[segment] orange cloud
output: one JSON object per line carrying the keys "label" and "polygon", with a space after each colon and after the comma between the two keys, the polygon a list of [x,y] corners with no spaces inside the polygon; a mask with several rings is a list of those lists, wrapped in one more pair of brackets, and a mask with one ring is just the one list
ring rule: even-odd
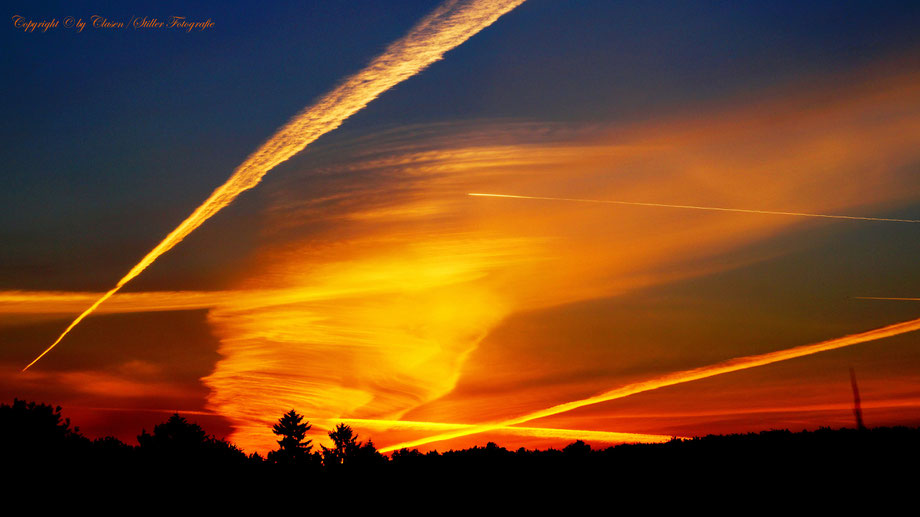
{"label": "orange cloud", "polygon": [[[558,128],[529,124],[496,124],[418,128],[361,139],[357,151],[346,143],[307,152],[295,165],[305,170],[273,185],[264,246],[240,291],[283,289],[310,299],[302,302],[280,297],[277,304],[252,307],[243,299],[213,309],[208,317],[221,341],[221,359],[205,382],[212,390],[209,407],[237,423],[236,441],[257,448],[272,443],[267,424],[291,406],[320,419],[361,418],[395,420],[425,404],[433,421],[476,422],[477,414],[431,409],[465,374],[504,375],[485,364],[472,369],[466,362],[481,340],[509,316],[579,301],[619,295],[760,260],[779,251],[744,252],[751,245],[799,228],[838,223],[749,214],[674,211],[627,207],[476,202],[466,192],[511,192],[550,197],[598,198],[819,213],[857,213],[875,217],[916,199],[903,167],[920,157],[920,80],[909,76],[891,76],[823,99],[801,96],[699,117],[624,128]],[[506,414],[513,414],[517,401],[505,400]]]}
{"label": "orange cloud", "polygon": [[[535,406],[518,393],[489,408],[444,403],[463,377],[515,383],[525,374],[556,374],[551,364],[528,361],[526,346],[517,361],[486,365],[472,356],[482,341],[509,318],[580,301],[627,295],[648,287],[722,271],[781,253],[751,247],[788,231],[844,223],[749,214],[659,210],[579,204],[483,203],[464,195],[468,192],[512,192],[541,197],[614,199],[637,202],[878,216],[917,200],[916,178],[903,171],[920,158],[920,76],[908,74],[879,76],[830,95],[793,95],[751,106],[627,127],[580,127],[532,123],[487,122],[408,128],[312,148],[290,164],[295,173],[270,185],[263,244],[245,277],[222,292],[117,293],[99,310],[125,312],[208,309],[208,321],[220,342],[220,359],[203,381],[210,389],[208,409],[233,421],[233,440],[245,448],[264,450],[276,444],[269,425],[291,407],[319,422],[416,420],[422,406],[430,431],[453,425],[458,432],[526,413]],[[2,292],[0,311],[8,314],[77,313],[99,294]],[[399,443],[411,428],[377,425],[377,443]],[[537,398],[555,386],[529,393]],[[564,347],[579,347],[570,335]],[[314,439],[324,438],[318,425]]]}
{"label": "orange cloud", "polygon": [[[181,400],[190,398],[188,391],[165,380],[161,380],[151,375],[152,371],[149,365],[142,366],[135,362],[126,364],[122,372],[116,374],[96,371],[75,371],[34,373],[27,377],[17,380],[17,388],[29,391],[30,386],[55,386],[68,387],[69,395],[123,399],[153,398]],[[12,375],[7,370],[6,375]]]}

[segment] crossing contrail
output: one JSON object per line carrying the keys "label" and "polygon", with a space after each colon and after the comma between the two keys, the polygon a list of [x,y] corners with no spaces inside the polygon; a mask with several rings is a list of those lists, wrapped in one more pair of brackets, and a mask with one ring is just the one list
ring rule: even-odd
{"label": "crossing contrail", "polygon": [[777,211],[717,207],[652,203],[605,200],[548,197],[500,194],[482,193],[469,193],[468,196],[536,200],[561,201],[606,204],[635,206],[672,208],[713,211],[790,216],[871,221],[911,223],[920,223],[920,220],[906,219],[880,218],[856,216]]}
{"label": "crossing contrail", "polygon": [[212,216],[235,200],[241,193],[256,186],[267,172],[296,154],[319,137],[337,128],[348,118],[391,87],[415,75],[431,64],[441,59],[446,52],[458,46],[505,14],[524,2],[524,0],[448,0],[410,30],[408,34],[390,45],[383,54],[376,58],[363,70],[352,76],[293,118],[241,164],[226,182],[215,190],[211,196],[124,276],[118,283],[78,316],[50,346],[23,369],[23,373],[54,348],[72,329],[115,293]]}
{"label": "crossing contrail", "polygon": [[[639,433],[630,433],[606,431],[536,427],[509,426],[498,428],[497,432],[527,437],[556,438],[599,441],[611,443],[659,443],[666,442],[674,438],[687,438],[682,436]],[[330,429],[337,423],[341,422],[351,425],[368,427],[383,430],[395,429],[406,430],[439,431],[474,428],[476,424],[464,424],[437,422],[371,419],[339,418],[341,419],[308,419],[312,422],[322,422]]]}
{"label": "crossing contrail", "polygon": [[566,412],[586,406],[623,398],[632,395],[670,386],[814,354],[920,330],[920,318],[826,341],[763,354],[741,357],[698,368],[675,372],[619,387],[588,398],[564,403],[513,418],[494,423],[482,424],[472,428],[456,430],[382,448],[380,452],[387,452],[404,448],[411,448],[430,443],[494,430]]}

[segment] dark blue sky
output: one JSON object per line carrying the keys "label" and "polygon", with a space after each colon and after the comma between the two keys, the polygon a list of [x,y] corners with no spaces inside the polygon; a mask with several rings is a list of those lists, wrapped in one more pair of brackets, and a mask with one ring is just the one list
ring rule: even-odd
{"label": "dark blue sky", "polygon": [[[440,2],[319,1],[258,4],[241,2],[27,2],[6,4],[7,21],[3,31],[2,123],[0,214],[0,288],[102,289],[114,280],[228,176],[236,165],[288,118],[379,53]],[[393,125],[485,118],[616,123],[683,111],[886,59],[917,55],[920,6],[917,2],[639,2],[530,0],[421,74],[391,90],[347,122],[338,132],[360,132]],[[212,19],[215,28],[197,32],[84,29],[79,35],[63,29],[28,34],[13,28],[10,18],[17,14],[34,20],[102,15],[114,20],[182,15],[192,20]],[[203,228],[201,239],[213,238],[245,255],[254,230],[247,214],[259,201],[252,192],[221,217],[234,218],[235,245]],[[184,287],[221,274],[215,261],[200,253],[184,257],[189,276],[173,276]]]}

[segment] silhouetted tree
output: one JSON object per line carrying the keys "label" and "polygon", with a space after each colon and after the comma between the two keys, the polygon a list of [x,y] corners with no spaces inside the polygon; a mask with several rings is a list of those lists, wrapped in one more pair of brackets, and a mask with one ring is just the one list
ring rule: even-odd
{"label": "silhouetted tree", "polygon": [[5,439],[27,439],[47,442],[60,441],[78,435],[79,429],[75,427],[71,429],[69,418],[64,418],[61,413],[62,407],[54,407],[50,405],[15,399],[12,405],[0,404],[0,432]]}
{"label": "silhouetted tree", "polygon": [[417,464],[424,460],[425,455],[416,449],[404,449],[406,448],[394,451],[391,456],[391,461],[402,464],[413,463]]}
{"label": "silhouetted tree", "polygon": [[349,425],[340,423],[328,434],[333,443],[333,447],[329,448],[322,446],[323,465],[328,468],[335,468],[344,466],[364,468],[387,462],[386,458],[379,453],[371,440],[364,443],[358,442],[358,436]]}
{"label": "silhouetted tree", "polygon": [[357,436],[349,426],[341,422],[331,431],[328,434],[333,443],[333,447],[329,448],[321,445],[322,451],[323,463],[327,468],[339,466],[344,464],[346,457],[354,455],[354,452],[359,446],[357,442]]}
{"label": "silhouetted tree", "polygon": [[70,420],[61,416],[62,407],[14,399],[12,405],[0,404],[0,447],[4,457],[10,459],[23,459],[60,460],[89,448],[89,440],[79,434],[79,429],[70,425]]}
{"label": "silhouetted tree", "polygon": [[198,424],[189,422],[176,412],[166,422],[156,425],[151,435],[144,430],[137,438],[140,452],[148,459],[158,462],[183,463],[207,463],[215,465],[226,463],[244,463],[248,457],[235,445],[207,434]]}
{"label": "silhouetted tree", "polygon": [[206,442],[208,435],[200,426],[194,423],[190,423],[176,412],[165,422],[155,426],[152,435],[142,429],[142,434],[138,436],[138,441],[141,447],[146,447],[168,449],[195,449],[203,447]]}
{"label": "silhouetted tree", "polygon": [[588,457],[592,451],[592,447],[581,440],[577,440],[563,448],[563,453],[568,456],[573,458],[577,457],[582,458]]}
{"label": "silhouetted tree", "polygon": [[108,465],[110,467],[123,468],[136,462],[135,447],[127,444],[112,435],[94,439],[91,444],[92,463]]}
{"label": "silhouetted tree", "polygon": [[281,417],[272,429],[274,434],[280,436],[279,449],[268,454],[268,460],[274,463],[296,464],[312,463],[314,456],[312,452],[312,440],[306,439],[306,434],[312,427],[308,422],[303,422],[303,416],[292,409]]}
{"label": "silhouetted tree", "polygon": [[369,439],[359,446],[354,457],[354,462],[361,466],[373,466],[388,462],[387,458],[378,452],[372,440]]}

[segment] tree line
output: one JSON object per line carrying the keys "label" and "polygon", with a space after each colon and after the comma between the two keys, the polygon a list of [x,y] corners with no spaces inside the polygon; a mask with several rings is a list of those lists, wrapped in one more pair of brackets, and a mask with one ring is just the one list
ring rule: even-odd
{"label": "tree line", "polygon": [[362,442],[351,427],[341,422],[327,434],[333,443],[330,447],[322,446],[317,451],[306,435],[312,427],[293,409],[281,416],[271,430],[279,437],[277,449],[271,451],[264,457],[256,452],[247,455],[240,448],[226,440],[207,433],[201,426],[176,413],[153,427],[152,432],[143,429],[137,437],[137,445],[130,445],[113,436],[89,439],[62,414],[63,407],[15,399],[12,404],[0,403],[0,453],[7,460],[47,461],[52,460],[93,460],[109,462],[155,464],[203,464],[217,466],[253,464],[273,464],[295,466],[311,469],[337,470],[356,467],[365,468],[384,463],[388,459],[379,453],[371,440]]}
{"label": "tree line", "polygon": [[320,477],[339,474],[369,473],[474,479],[483,475],[500,476],[574,475],[671,477],[716,475],[749,476],[824,476],[850,472],[878,472],[895,463],[914,464],[920,457],[920,428],[904,427],[803,431],[773,430],[747,434],[711,435],[656,444],[625,444],[599,449],[578,440],[560,449],[535,450],[522,448],[512,451],[493,443],[461,450],[437,451],[400,450],[386,456],[379,453],[371,439],[362,442],[351,427],[341,422],[328,433],[332,445],[315,447],[307,437],[312,425],[293,409],[282,415],[271,429],[277,437],[277,448],[263,456],[258,453],[248,454],[226,440],[215,437],[177,413],[148,432],[145,428],[137,437],[137,445],[129,445],[114,437],[88,439],[62,415],[62,408],[17,399],[11,404],[0,404],[0,459],[6,464],[25,462],[36,464],[56,463],[101,467],[140,467],[155,470],[183,466],[238,472],[237,466],[250,465],[260,472],[293,472]]}

